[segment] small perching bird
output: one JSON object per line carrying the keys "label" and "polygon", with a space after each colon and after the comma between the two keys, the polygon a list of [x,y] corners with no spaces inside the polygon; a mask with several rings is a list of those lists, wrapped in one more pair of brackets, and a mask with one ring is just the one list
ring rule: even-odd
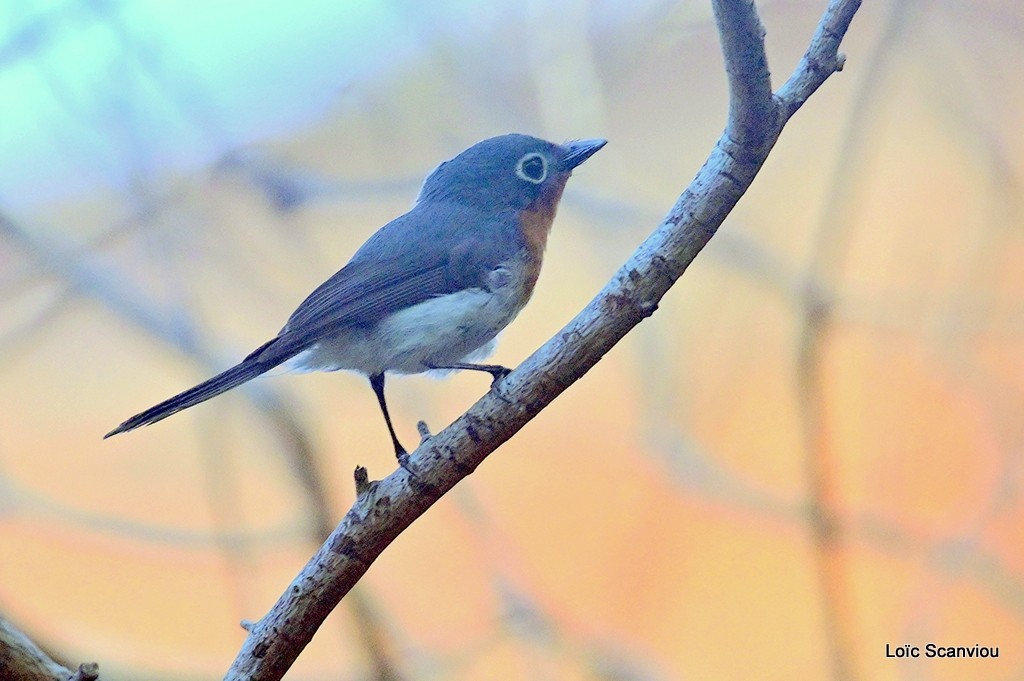
{"label": "small perching bird", "polygon": [[158,421],[218,395],[283,364],[296,369],[330,371],[345,369],[366,374],[376,395],[398,457],[405,453],[392,424],[384,395],[385,372],[412,374],[438,369],[469,369],[490,372],[495,382],[511,371],[503,366],[471,363],[488,355],[499,332],[509,324],[529,300],[538,277],[547,240],[560,198],[571,172],[607,143],[599,138],[556,144],[522,134],[509,134],[481,141],[436,168],[427,178],[412,209],[379,229],[355,254],[349,263],[316,289],[300,304],[280,332],[235,366],[126,420],[104,437],[109,437]]}

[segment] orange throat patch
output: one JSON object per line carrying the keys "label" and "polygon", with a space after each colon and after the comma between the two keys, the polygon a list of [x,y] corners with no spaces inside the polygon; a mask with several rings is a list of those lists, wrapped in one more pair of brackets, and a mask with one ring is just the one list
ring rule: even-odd
{"label": "orange throat patch", "polygon": [[521,211],[519,216],[520,228],[528,253],[527,264],[527,297],[531,294],[539,275],[547,240],[568,176],[567,175],[544,189],[535,201]]}

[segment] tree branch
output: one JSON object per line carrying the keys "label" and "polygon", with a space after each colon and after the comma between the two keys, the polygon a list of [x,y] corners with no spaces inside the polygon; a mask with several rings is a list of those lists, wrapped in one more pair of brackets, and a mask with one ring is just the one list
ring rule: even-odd
{"label": "tree branch", "polygon": [[95,681],[99,678],[98,667],[95,663],[82,664],[75,673],[53,660],[30,639],[7,619],[0,617],[0,679],[7,681]]}
{"label": "tree branch", "polygon": [[861,0],[831,0],[799,65],[787,81],[775,94],[783,119],[783,125],[823,83],[833,73],[843,70],[846,56],[837,51],[854,16],[861,4]]}
{"label": "tree branch", "polygon": [[381,553],[412,522],[600,360],[629,331],[656,310],[660,300],[708,242],[755,177],[780,134],[784,123],[844,60],[836,51],[861,0],[832,0],[797,70],[773,98],[764,46],[764,31],[752,0],[713,0],[730,86],[729,122],[706,163],[652,235],[644,242],[604,288],[574,319],[447,428],[424,442],[393,474],[378,482],[369,482],[364,468],[356,468],[357,497],[350,511],[265,617],[250,627],[248,636],[225,681],[270,681],[280,679],[315,633],[321,623]]}

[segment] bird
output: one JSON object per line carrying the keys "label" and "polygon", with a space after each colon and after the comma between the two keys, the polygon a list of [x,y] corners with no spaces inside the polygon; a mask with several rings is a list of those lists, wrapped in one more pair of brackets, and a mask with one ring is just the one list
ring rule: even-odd
{"label": "bird", "polygon": [[572,171],[607,144],[605,139],[573,140],[560,144],[523,134],[507,134],[480,141],[438,166],[427,176],[411,209],[380,228],[358,249],[347,264],[317,288],[296,308],[278,334],[251,352],[240,363],[128,419],[106,434],[103,439],[154,423],[221,394],[279,366],[302,371],[356,370],[369,378],[399,461],[407,454],[395,431],[385,398],[385,374],[414,374],[437,370],[475,370],[492,374],[492,387],[511,371],[502,365],[476,363],[492,353],[498,334],[514,319],[531,298],[540,271],[547,240],[564,189]]}

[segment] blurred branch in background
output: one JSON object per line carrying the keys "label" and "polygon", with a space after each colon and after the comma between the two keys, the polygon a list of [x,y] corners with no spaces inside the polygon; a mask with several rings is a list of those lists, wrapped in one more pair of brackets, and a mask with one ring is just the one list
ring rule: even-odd
{"label": "blurred branch in background", "polygon": [[[864,142],[881,101],[880,86],[884,81],[879,78],[864,79],[848,115],[840,152],[830,178],[830,186],[812,245],[802,302],[797,364],[799,394],[803,420],[805,466],[807,478],[809,524],[814,545],[825,631],[829,645],[833,678],[844,681],[860,678],[854,663],[859,643],[855,629],[856,617],[852,602],[853,596],[838,509],[842,508],[838,467],[828,426],[828,383],[822,359],[830,329],[834,322],[842,260],[851,232],[860,178],[864,177]],[[885,73],[885,61],[893,57],[893,46],[905,20],[907,3],[898,2],[891,4],[886,26],[865,67],[868,73]]]}
{"label": "blurred branch in background", "polygon": [[[495,519],[490,516],[487,505],[464,485],[452,490],[462,517],[468,528],[470,540],[475,544],[477,553],[482,556],[491,587],[500,605],[500,628],[491,639],[484,642],[484,646],[498,645],[505,637],[527,642],[545,652],[575,660],[579,668],[589,671],[597,681],[659,681],[665,677],[648,661],[632,653],[612,637],[590,636],[565,630],[549,607],[533,594],[523,581],[524,569],[520,550]],[[477,651],[466,649],[444,669],[447,675],[458,675],[460,666],[469,666]]]}
{"label": "blurred branch in background", "polygon": [[416,191],[422,180],[415,178],[389,178],[372,180],[343,182],[293,166],[253,149],[236,149],[225,155],[216,166],[216,172],[239,178],[264,197],[279,212],[289,212],[315,201],[336,200],[356,201],[369,199],[378,200],[383,196],[392,195],[408,196]]}

